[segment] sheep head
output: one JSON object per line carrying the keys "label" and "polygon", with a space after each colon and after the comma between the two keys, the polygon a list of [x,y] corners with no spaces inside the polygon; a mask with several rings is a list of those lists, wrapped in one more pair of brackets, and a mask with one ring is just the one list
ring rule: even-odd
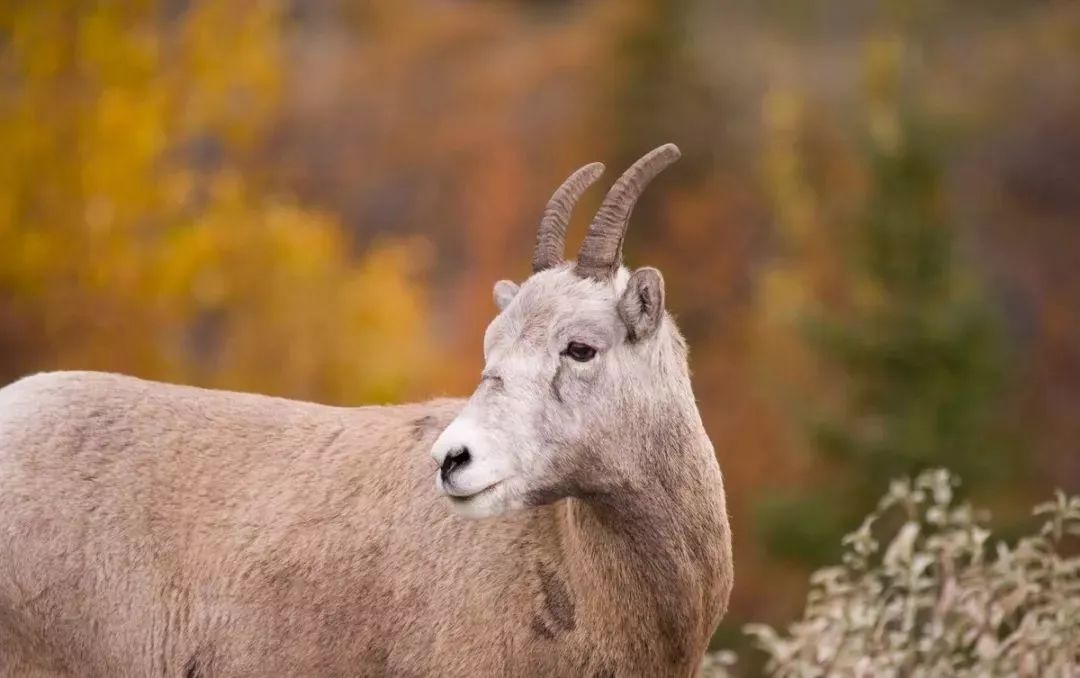
{"label": "sheep head", "polygon": [[622,243],[634,205],[648,183],[679,156],[678,148],[669,143],[649,153],[628,169],[610,189],[590,226],[576,262],[563,261],[563,246],[571,209],[580,196],[602,174],[603,166],[595,162],[574,172],[552,196],[541,220],[533,262],[533,274],[520,285],[501,280],[493,289],[499,312],[487,329],[484,342],[485,365],[479,385],[458,416],[435,441],[431,453],[438,466],[436,485],[459,514],[480,518],[555,501],[568,496],[594,496],[616,491],[648,473],[647,462],[634,456],[635,441],[659,434],[679,418],[670,415],[690,407],[697,414],[689,382],[684,341],[665,310],[664,282],[658,270],[646,267],[631,272],[622,265]]}

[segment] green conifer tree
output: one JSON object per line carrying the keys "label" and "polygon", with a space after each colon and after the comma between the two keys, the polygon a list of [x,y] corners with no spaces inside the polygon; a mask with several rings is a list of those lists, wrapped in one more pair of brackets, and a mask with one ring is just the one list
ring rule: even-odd
{"label": "green conifer tree", "polygon": [[807,426],[813,450],[829,470],[827,482],[802,495],[772,500],[761,506],[772,550],[792,559],[818,563],[835,557],[841,535],[853,528],[892,479],[935,467],[948,467],[977,490],[1003,477],[1007,458],[995,435],[995,414],[1002,377],[1002,345],[996,319],[973,270],[961,252],[942,197],[943,167],[941,137],[913,101],[902,96],[902,42],[887,40],[872,43],[867,58],[865,118],[859,136],[869,187],[842,256],[847,300],[806,320],[804,327],[806,341],[842,394],[836,407],[817,409],[818,403],[808,403]]}

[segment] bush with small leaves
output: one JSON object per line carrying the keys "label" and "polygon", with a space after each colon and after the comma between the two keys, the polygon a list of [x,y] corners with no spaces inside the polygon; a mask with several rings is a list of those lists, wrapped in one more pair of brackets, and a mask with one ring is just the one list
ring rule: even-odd
{"label": "bush with small leaves", "polygon": [[[985,515],[954,501],[955,478],[945,471],[937,470],[894,482],[877,507],[844,542],[843,564],[815,572],[803,617],[782,633],[766,625],[749,625],[745,629],[767,656],[766,671],[775,676],[1080,676],[1080,557],[1067,555],[1067,542],[1080,536],[1080,497],[1068,497],[1059,492],[1053,501],[1036,506],[1034,513],[1043,520],[1040,530],[1009,545],[1000,541],[991,545]],[[702,668],[703,676],[714,678],[728,675],[735,659],[728,653],[707,656]]]}

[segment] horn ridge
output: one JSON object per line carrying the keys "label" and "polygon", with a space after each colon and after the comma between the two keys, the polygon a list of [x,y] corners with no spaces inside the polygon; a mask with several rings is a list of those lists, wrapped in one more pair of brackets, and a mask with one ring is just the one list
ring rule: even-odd
{"label": "horn ridge", "polygon": [[545,207],[538,231],[532,266],[534,273],[553,267],[563,262],[566,232],[573,208],[584,192],[599,179],[606,167],[601,163],[595,162],[586,165],[573,172],[553,194]]}
{"label": "horn ridge", "polygon": [[622,245],[629,219],[637,201],[648,184],[662,171],[681,157],[681,153],[675,144],[667,143],[651,151],[637,161],[621,176],[607,193],[590,226],[578,255],[575,271],[579,276],[603,280],[610,278],[621,263]]}

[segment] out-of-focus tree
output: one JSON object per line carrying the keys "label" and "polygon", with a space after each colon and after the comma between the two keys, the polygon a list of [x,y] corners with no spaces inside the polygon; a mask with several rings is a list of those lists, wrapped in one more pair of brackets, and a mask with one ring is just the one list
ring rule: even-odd
{"label": "out-of-focus tree", "polygon": [[264,189],[250,159],[275,123],[280,96],[282,7],[279,2],[97,3],[45,0],[0,6],[0,148],[0,343],[0,376],[4,381],[30,370],[64,368],[119,370],[141,376],[339,401],[398,399],[418,382],[430,357],[423,296],[414,279],[427,258],[423,241],[383,241],[356,261],[336,220]]}
{"label": "out-of-focus tree", "polygon": [[[500,278],[522,279],[527,275],[530,251],[544,202],[572,169],[601,157],[603,135],[589,133],[590,76],[608,65],[600,58],[615,8],[605,3],[574,3],[527,7],[514,3],[450,3],[420,0],[400,3],[307,3],[293,30],[289,90],[295,94],[274,145],[264,151],[278,181],[342,217],[353,241],[362,244],[390,233],[421,235],[435,244],[440,255],[429,270],[432,318],[436,336],[457,359],[438,364],[435,375],[440,387],[458,394],[473,386],[480,366],[482,331],[495,313],[490,286]],[[579,219],[600,199],[591,194],[581,203]],[[570,247],[581,237],[575,229]]]}
{"label": "out-of-focus tree", "polygon": [[[804,390],[802,411],[822,474],[815,488],[792,496],[773,498],[760,506],[772,548],[782,556],[818,562],[832,555],[829,550],[894,477],[944,465],[968,479],[976,491],[1006,476],[1011,469],[1006,451],[995,439],[995,413],[1000,401],[1002,346],[995,318],[975,273],[962,258],[941,197],[941,173],[937,135],[902,89],[903,44],[898,38],[877,38],[867,43],[866,97],[861,150],[865,187],[851,226],[815,229],[822,214],[809,182],[791,178],[791,172],[776,172],[781,200],[780,223],[807,259],[780,264],[787,273],[770,277],[762,307],[775,317],[787,318],[808,342],[810,384],[822,385],[816,395]],[[815,262],[838,280],[819,274],[806,262]]]}

